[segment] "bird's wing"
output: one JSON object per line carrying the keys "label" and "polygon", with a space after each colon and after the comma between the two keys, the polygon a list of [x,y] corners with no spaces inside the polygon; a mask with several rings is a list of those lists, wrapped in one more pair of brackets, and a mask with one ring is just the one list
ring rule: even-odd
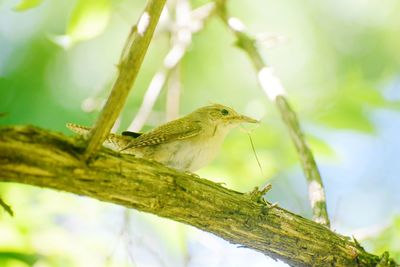
{"label": "bird's wing", "polygon": [[166,143],[177,140],[180,140],[192,137],[198,135],[201,131],[201,127],[198,123],[191,121],[189,122],[186,120],[179,119],[160,126],[147,133],[145,133],[130,142],[130,144],[123,150],[133,147],[140,147],[156,145]]}

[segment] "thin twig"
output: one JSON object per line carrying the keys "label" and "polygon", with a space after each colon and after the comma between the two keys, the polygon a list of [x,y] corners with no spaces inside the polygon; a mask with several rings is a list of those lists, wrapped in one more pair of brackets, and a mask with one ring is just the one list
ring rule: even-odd
{"label": "thin twig", "polygon": [[149,0],[145,9],[136,25],[132,28],[124,47],[118,66],[119,72],[118,76],[113,86],[112,91],[92,131],[84,156],[85,160],[89,159],[99,149],[106,138],[120,113],[122,109],[130,90],[133,85],[138,73],[151,40],[166,0]]}
{"label": "thin twig", "polygon": [[294,142],[296,149],[300,156],[300,160],[306,177],[308,182],[309,197],[313,211],[313,217],[315,221],[320,223],[329,227],[330,223],[327,211],[325,195],[324,189],[321,177],[316,163],[312,153],[305,141],[299,122],[295,113],[291,108],[286,98],[282,96],[277,96],[276,103],[284,121],[288,127],[293,142]]}
{"label": "thin twig", "polygon": [[[203,29],[204,24],[213,12],[214,10],[214,4],[207,4],[191,11],[190,8],[189,3],[185,1],[181,1],[181,5],[185,9],[177,13],[175,29],[170,29],[173,31],[172,38],[172,46],[164,59],[163,65],[154,76],[146,92],[138,112],[128,128],[131,131],[140,131],[147,119],[160,93],[166,82],[185,54],[187,49],[191,43],[192,35]],[[190,16],[186,16],[188,12],[190,12]]]}
{"label": "thin twig", "polygon": [[[181,82],[180,71],[180,62],[178,62],[175,67],[170,70],[170,76],[166,85],[166,100],[165,115],[166,121],[171,121],[178,118],[179,114],[180,106]],[[171,9],[175,11],[175,20],[176,25],[185,25],[189,13],[191,16],[191,8],[189,0],[176,0],[168,2],[171,4]],[[175,33],[175,36],[172,30],[170,36],[170,43],[174,42],[177,37]]]}
{"label": "thin twig", "polygon": [[11,207],[0,198],[0,205],[12,218],[14,215],[14,213]]}
{"label": "thin twig", "polygon": [[128,128],[129,131],[138,132],[141,130],[151,112],[152,109],[165,83],[168,78],[169,72],[159,71],[153,77],[147,90],[146,91],[142,101],[142,103],[136,115],[131,123]]}
{"label": "thin twig", "polygon": [[257,155],[255,148],[254,143],[251,136],[250,131],[249,131],[242,125],[240,125],[244,132],[248,135],[252,150],[257,163],[260,171],[261,176],[264,177],[263,169],[262,168],[261,163]]}
{"label": "thin twig", "polygon": [[270,99],[275,102],[284,122],[289,130],[291,138],[299,155],[302,167],[308,183],[309,193],[309,197],[313,212],[313,220],[329,227],[330,223],[327,212],[324,188],[320,174],[312,153],[306,142],[298,120],[296,115],[290,106],[286,98],[284,89],[278,77],[274,75],[272,68],[267,66],[257,48],[255,39],[245,32],[245,26],[239,19],[229,16],[226,9],[225,0],[215,0],[217,7],[217,11],[220,17],[227,27],[232,31],[236,38],[236,45],[247,53],[257,72],[259,82],[261,87]]}

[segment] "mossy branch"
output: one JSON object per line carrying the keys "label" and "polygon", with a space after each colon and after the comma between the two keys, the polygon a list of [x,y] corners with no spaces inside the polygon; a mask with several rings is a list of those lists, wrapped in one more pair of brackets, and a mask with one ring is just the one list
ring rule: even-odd
{"label": "mossy branch", "polygon": [[89,159],[100,148],[118,117],[126,101],[130,90],[134,83],[148,48],[166,0],[149,0],[146,7],[137,24],[132,29],[125,44],[118,67],[119,71],[118,76],[114,84],[110,95],[91,133],[87,148],[84,155],[84,159]]}
{"label": "mossy branch", "polygon": [[[0,182],[15,182],[65,191],[132,208],[191,225],[221,237],[233,243],[256,250],[275,259],[280,259],[293,266],[375,266],[383,260],[379,257],[368,253],[352,240],[331,231],[327,228],[283,209],[257,200],[250,194],[244,194],[223,187],[218,184],[205,179],[179,172],[155,162],[120,154],[103,148],[89,164],[80,160],[84,148],[78,140],[60,134],[29,126],[0,128]],[[385,257],[386,266],[397,266],[394,261]]]}

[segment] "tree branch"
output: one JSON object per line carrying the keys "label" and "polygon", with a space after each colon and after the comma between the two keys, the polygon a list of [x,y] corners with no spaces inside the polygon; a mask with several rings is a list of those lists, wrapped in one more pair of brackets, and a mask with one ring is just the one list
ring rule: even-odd
{"label": "tree branch", "polygon": [[134,83],[153,35],[155,28],[157,24],[166,0],[149,0],[146,7],[137,24],[132,29],[129,35],[122,53],[120,61],[118,65],[119,70],[119,74],[113,86],[112,91],[92,131],[89,139],[87,148],[84,155],[84,159],[89,159],[99,149],[106,138],[119,115],[128,96],[130,90]]}
{"label": "tree branch", "polygon": [[[214,5],[212,4],[206,4],[198,8],[191,10],[188,3],[183,14],[176,14],[186,19],[183,23],[178,24],[178,20],[182,20],[182,18],[176,18],[175,25],[176,23],[175,29],[171,29],[172,39],[170,49],[163,60],[163,64],[153,77],[147,89],[140,107],[135,117],[128,128],[129,131],[137,132],[140,131],[147,120],[160,93],[166,82],[170,77],[177,66],[181,61],[191,43],[192,35],[202,30],[205,24],[214,10]],[[191,14],[187,19],[187,13]]]}
{"label": "tree branch", "polygon": [[[156,162],[116,153],[110,150],[102,149],[88,165],[80,160],[80,156],[84,149],[78,140],[66,137],[64,135],[29,126],[0,128],[0,181],[21,183],[61,190],[132,208],[191,225],[221,237],[233,243],[256,250],[275,259],[280,259],[294,266],[374,266],[381,261],[380,257],[365,252],[363,248],[350,239],[335,233],[320,224],[308,220],[278,207],[271,207],[264,202],[255,200],[250,194],[244,194],[223,187],[213,182],[171,169]],[[394,261],[385,257],[386,266],[397,266]]]}
{"label": "tree branch", "polygon": [[232,31],[236,38],[236,45],[243,50],[249,57],[257,72],[259,82],[262,88],[271,100],[275,102],[277,106],[282,118],[288,129],[293,142],[299,155],[303,170],[308,183],[309,198],[313,212],[313,220],[329,227],[331,227],[327,210],[325,193],[321,176],[312,153],[306,142],[298,120],[296,115],[285,96],[284,89],[279,80],[273,73],[272,68],[267,66],[256,46],[256,40],[244,31],[244,26],[241,21],[236,18],[228,16],[226,8],[226,0],[215,0],[219,16],[228,28]]}

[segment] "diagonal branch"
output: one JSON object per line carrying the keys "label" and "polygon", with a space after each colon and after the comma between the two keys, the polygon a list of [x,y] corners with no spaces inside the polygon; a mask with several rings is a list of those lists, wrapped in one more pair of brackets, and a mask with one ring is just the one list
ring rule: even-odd
{"label": "diagonal branch", "polygon": [[[147,120],[160,93],[166,82],[170,77],[177,66],[181,61],[191,43],[192,35],[202,30],[207,21],[213,13],[214,9],[214,3],[209,3],[204,5],[191,11],[189,4],[187,3],[183,12],[177,12],[176,24],[175,29],[171,29],[172,33],[171,49],[168,52],[164,59],[163,64],[153,77],[145,94],[141,105],[135,117],[128,128],[129,131],[140,131]],[[188,12],[191,16],[186,16]],[[182,23],[181,20],[185,20]]]}
{"label": "diagonal branch", "polygon": [[11,207],[12,206],[10,206],[6,203],[3,201],[4,200],[0,198],[0,205],[10,216],[14,216],[14,213]]}
{"label": "diagonal branch", "polygon": [[[381,261],[380,257],[367,253],[358,243],[338,234],[319,224],[303,218],[279,207],[271,207],[266,203],[256,200],[249,194],[240,193],[223,187],[218,184],[205,179],[179,172],[155,162],[120,154],[104,149],[97,154],[97,158],[88,165],[80,160],[80,154],[84,149],[77,140],[55,133],[29,126],[0,128],[0,181],[20,183],[61,190],[132,208],[191,225],[221,237],[233,243],[256,250],[275,259],[280,259],[293,266],[375,266]],[[396,266],[396,263],[385,254],[385,266]]]}
{"label": "diagonal branch", "polygon": [[219,16],[228,28],[232,31],[236,38],[236,44],[247,53],[257,72],[259,84],[263,90],[271,100],[275,102],[277,106],[282,118],[288,129],[293,142],[299,155],[302,167],[308,183],[309,197],[313,213],[313,220],[329,227],[330,223],[327,211],[325,193],[322,180],[316,163],[312,153],[306,142],[298,120],[296,115],[285,96],[285,91],[278,77],[273,74],[272,68],[267,66],[256,46],[256,40],[244,31],[245,27],[239,19],[229,16],[227,13],[225,0],[215,0]]}
{"label": "diagonal branch", "polygon": [[130,90],[134,83],[153,35],[155,28],[157,24],[166,0],[149,0],[146,7],[137,24],[132,29],[129,35],[122,53],[120,61],[118,65],[119,73],[117,78],[113,86],[112,91],[92,131],[87,148],[84,155],[84,159],[89,159],[99,149],[106,138],[119,115],[128,96]]}

